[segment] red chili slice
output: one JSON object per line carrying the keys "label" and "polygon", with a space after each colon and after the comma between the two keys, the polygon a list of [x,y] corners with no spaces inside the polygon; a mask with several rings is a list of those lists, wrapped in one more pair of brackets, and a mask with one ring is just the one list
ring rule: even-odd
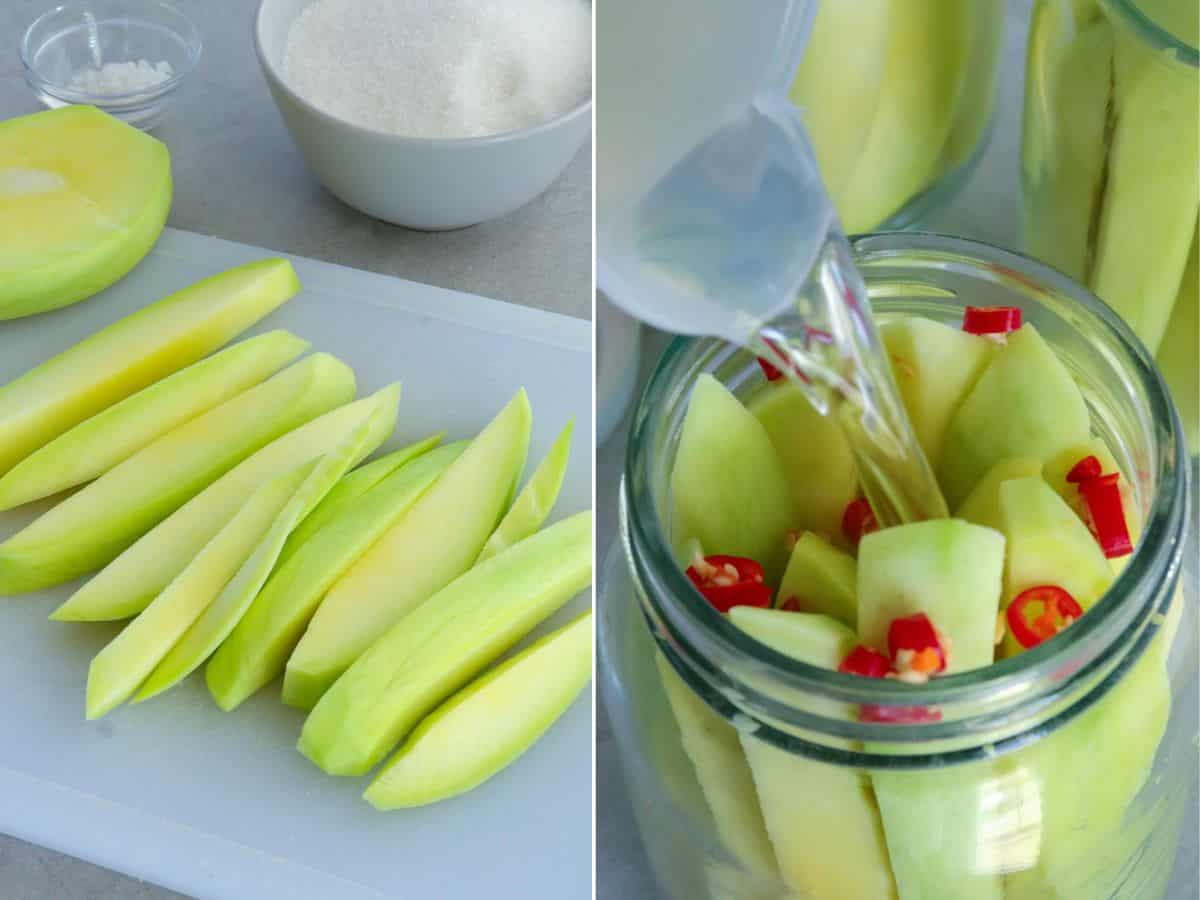
{"label": "red chili slice", "polygon": [[686,569],[686,575],[709,602],[720,612],[724,613],[736,606],[749,606],[769,608],[771,604],[771,592],[769,587],[763,583],[763,568],[758,562],[749,558],[725,555],[712,555],[704,558]]}
{"label": "red chili slice", "polygon": [[846,657],[837,668],[839,672],[871,678],[885,678],[891,668],[891,662],[886,655],[864,645],[857,645]]}
{"label": "red chili slice", "polygon": [[[760,356],[757,360],[766,378],[771,383],[784,377],[784,372],[777,366],[768,360]],[[782,357],[788,358],[787,348],[771,338],[763,338],[763,342],[777,354]],[[793,363],[791,367],[793,373],[803,381],[807,383],[809,380],[799,368]],[[806,330],[806,341],[814,334],[826,334],[813,330]]]}
{"label": "red chili slice", "polygon": [[1094,532],[1107,559],[1118,558],[1132,553],[1132,543],[1124,511],[1117,472],[1082,483],[1079,489],[1087,505]]}
{"label": "red chili slice", "polygon": [[924,675],[930,675],[942,672],[946,667],[945,653],[936,630],[928,617],[923,612],[895,619],[888,628],[888,648],[893,660],[897,660],[901,651],[911,651],[913,657],[908,667]]}
{"label": "red chili slice", "polygon": [[1083,610],[1071,595],[1064,589],[1055,585],[1042,585],[1029,588],[1016,596],[1008,607],[1006,614],[1009,627],[1014,637],[1022,647],[1029,648],[1035,646],[1059,633],[1083,615]]}
{"label": "red chili slice", "polygon": [[796,612],[802,612],[802,605],[798,597],[792,596],[788,596],[778,608],[783,611]]}
{"label": "red chili slice", "polygon": [[1020,308],[1000,306],[996,307],[968,307],[964,311],[963,330],[969,333],[978,335],[991,334],[1003,334],[1019,329],[1022,323],[1022,314]]}
{"label": "red chili slice", "polygon": [[843,534],[848,542],[856,548],[864,535],[878,530],[878,522],[873,511],[865,498],[859,498],[847,505],[842,518],[841,526]]}
{"label": "red chili slice", "polygon": [[915,724],[941,721],[942,717],[940,709],[918,706],[882,706],[870,704],[864,704],[860,709],[860,721],[871,723],[902,724]]}
{"label": "red chili slice", "polygon": [[1083,458],[1072,467],[1066,477],[1067,483],[1082,484],[1102,476],[1102,465],[1096,456],[1090,455]]}

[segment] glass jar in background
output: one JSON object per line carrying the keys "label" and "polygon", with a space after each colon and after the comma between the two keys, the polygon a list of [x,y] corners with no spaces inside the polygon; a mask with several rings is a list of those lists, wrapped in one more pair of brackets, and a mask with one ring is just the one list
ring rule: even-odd
{"label": "glass jar in background", "polygon": [[817,8],[814,23],[789,97],[802,110],[823,179],[848,234],[904,227],[950,199],[966,178],[982,150],[993,111],[1005,20],[1005,0],[859,0],[848,2],[822,1]]}
{"label": "glass jar in background", "polygon": [[1200,7],[1194,0],[1036,0],[1029,32],[1022,159],[1025,249],[1090,288],[1126,320],[1155,357],[1178,404],[1192,454],[1200,444],[1200,289],[1197,279],[1197,214],[1200,203],[1200,77],[1198,46]]}
{"label": "glass jar in background", "polygon": [[[964,305],[1020,305],[1080,383],[1098,431],[1128,474],[1144,521],[1143,541],[1109,591],[1080,621],[1053,640],[990,667],[939,678],[919,687],[850,676],[797,662],[747,637],[699,597],[675,561],[661,519],[691,384],[707,371],[744,399],[763,384],[754,358],[716,340],[677,340],[666,353],[636,407],[622,488],[621,541],[608,560],[600,590],[601,684],[642,838],[659,883],[672,900],[1162,900],[1170,877],[1184,811],[1194,800],[1197,679],[1196,574],[1180,572],[1189,518],[1188,468],[1179,451],[1179,422],[1156,370],[1127,327],[1085,291],[1045,265],[994,248],[958,239],[901,234],[864,237],[854,247],[878,317],[917,315],[958,324]],[[854,711],[861,705],[937,707],[941,721],[915,724],[862,724]]]}

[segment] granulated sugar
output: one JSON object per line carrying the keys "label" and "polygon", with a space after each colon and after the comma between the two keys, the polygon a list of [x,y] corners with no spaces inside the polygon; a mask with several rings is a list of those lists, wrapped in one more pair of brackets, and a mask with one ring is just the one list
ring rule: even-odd
{"label": "granulated sugar", "polygon": [[572,109],[588,97],[591,86],[591,5],[583,0],[316,0],[297,17],[288,34],[284,62],[285,78],[294,91],[315,106],[361,126],[412,137],[475,137],[518,129],[544,122]]}
{"label": "granulated sugar", "polygon": [[115,95],[148,89],[167,80],[174,74],[171,65],[165,61],[153,63],[143,59],[135,61],[105,63],[102,67],[78,70],[72,76],[70,87],[76,90],[98,95]]}

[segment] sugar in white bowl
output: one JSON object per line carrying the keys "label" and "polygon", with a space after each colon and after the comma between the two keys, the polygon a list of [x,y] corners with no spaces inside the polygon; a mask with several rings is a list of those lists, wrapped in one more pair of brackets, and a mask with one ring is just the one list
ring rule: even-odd
{"label": "sugar in white bowl", "polygon": [[299,13],[288,32],[283,61],[284,78],[292,90],[315,107],[359,126],[402,136],[424,138],[472,138],[514,131],[547,122],[575,108],[589,97],[591,86],[591,4],[581,0],[317,0]]}

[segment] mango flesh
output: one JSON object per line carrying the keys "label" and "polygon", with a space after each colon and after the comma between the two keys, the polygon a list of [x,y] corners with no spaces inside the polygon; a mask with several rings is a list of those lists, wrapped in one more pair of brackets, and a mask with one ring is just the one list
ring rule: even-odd
{"label": "mango flesh", "polygon": [[[282,436],[239,464],[161,522],[90,580],[52,614],[52,618],[65,621],[94,621],[126,618],[139,612],[174,578],[231,517],[250,493],[280,472],[289,470],[328,452],[364,421],[375,422],[375,431],[368,446],[382,444],[394,428],[400,393],[399,385],[391,385],[366,398],[341,406]],[[380,408],[387,412],[381,420],[371,415]]]}
{"label": "mango flesh", "polygon": [[96,655],[89,668],[86,711],[89,720],[102,716],[129,698],[171,648],[232,578],[312,468],[310,463],[278,477],[259,487],[233,517],[149,606]]}
{"label": "mango flesh", "polygon": [[63,582],[106,565],[157,524],[238,463],[278,437],[354,397],[354,374],[345,364],[326,354],[315,354],[160,437],[110,471],[65,500],[0,545],[0,594],[35,590]]}
{"label": "mango flesh", "polygon": [[425,805],[469,791],[510,765],[542,736],[574,701],[592,677],[592,615],[590,611],[542,639],[466,687],[427,716],[363,794],[376,809],[384,810]]}
{"label": "mango flesh", "polygon": [[[850,768],[829,765],[784,751],[747,734],[739,735],[756,786],[759,803],[784,883],[798,895],[815,900],[885,900],[896,896],[880,818],[867,774]],[[735,607],[730,612],[730,622],[753,638],[794,659],[833,671],[857,643],[854,631],[824,615]],[[818,810],[829,810],[829,815],[813,814]]]}
{"label": "mango flesh", "polygon": [[572,419],[562,430],[552,445],[546,456],[531,476],[483,547],[476,562],[482,561],[536,532],[542,525],[552,510],[562,485],[570,452],[573,423]]}
{"label": "mango flesh", "polygon": [[819,414],[798,388],[789,383],[778,382],[766,385],[752,397],[748,407],[764,428],[782,465],[794,506],[790,521],[795,529],[815,532],[835,544],[842,545],[841,520],[845,507],[858,495],[858,479],[853,456],[840,427],[832,420]]}
{"label": "mango flesh", "polygon": [[[356,461],[371,452],[372,423],[368,421],[360,425],[337,447],[318,461],[271,524],[231,580],[172,647],[143,684],[134,701],[139,702],[157,695],[174,686],[204,662],[236,626],[268,578],[291,531],[319,502]],[[374,418],[387,418],[386,410],[375,410]]]}
{"label": "mango flesh", "polygon": [[305,721],[298,747],[302,753],[330,775],[360,775],[370,770],[429,712],[590,583],[592,570],[591,511],[566,518],[465,572],[390,628],[326,691]]}
{"label": "mango flesh", "polygon": [[660,652],[654,655],[662,685],[678,727],[683,748],[694,769],[702,794],[712,816],[716,832],[723,845],[744,865],[756,873],[770,875],[778,870],[774,849],[769,838],[750,769],[736,730],[695,694]]}
{"label": "mango flesh", "polygon": [[1043,469],[1042,463],[1036,459],[1028,457],[1020,457],[1013,459],[1003,460],[995,464],[977,484],[955,512],[955,517],[996,530],[1002,530],[999,493],[1002,484],[1013,479],[1040,476]]}
{"label": "mango flesh", "polygon": [[1158,349],[1178,293],[1200,211],[1200,77],[1195,69],[1152,49],[1130,30],[1117,27],[1114,49],[1114,92],[1116,112],[1103,204],[1096,243],[1096,263],[1090,287],[1132,326],[1151,353]]}
{"label": "mango flesh", "polygon": [[286,703],[308,709],[367,648],[399,620],[470,568],[503,514],[526,461],[532,415],[524,389],[515,396],[425,494],[333,585],[287,664],[283,694]]}
{"label": "mango flesh", "polygon": [[1172,313],[1156,356],[1156,361],[1178,409],[1189,454],[1195,456],[1200,453],[1200,364],[1200,306],[1200,235],[1194,235],[1189,256]]}
{"label": "mango flesh", "polygon": [[705,373],[697,378],[683,423],[671,477],[672,539],[677,549],[690,539],[697,540],[707,553],[747,556],[760,562],[773,582],[781,575],[787,559],[786,534],[794,526],[795,511],[784,470],[766,429],[724,386]]}
{"label": "mango flesh", "polygon": [[861,155],[838,208],[847,234],[869,230],[884,221],[935,180],[968,69],[972,20],[968,5],[956,0],[909,0],[899,14],[888,17],[888,45],[883,82],[885,93],[880,99]]}
{"label": "mango flesh", "polygon": [[[1029,588],[1042,585],[1055,585],[1067,591],[1085,611],[1095,604],[1112,582],[1113,573],[1097,541],[1070,508],[1040,476],[1006,481],[999,487],[999,507],[1002,531],[1007,541],[1004,599],[1002,604],[1005,609],[1018,594]],[[1010,632],[1006,631],[1002,654],[1009,657],[1023,650]]]}
{"label": "mango flesh", "polygon": [[23,460],[0,479],[0,509],[8,509],[93,480],[171,430],[260,383],[308,350],[309,343],[285,331],[274,331],[236,344],[173,374],[106,409],[64,433]]}
{"label": "mango flesh", "polygon": [[957,520],[935,520],[885,529],[865,536],[860,543],[858,578],[858,634],[864,645],[887,651],[887,632],[892,620],[920,612],[925,613],[952,645],[946,660],[947,674],[988,665],[994,661],[994,630],[1001,597],[1005,555],[1005,538],[997,531]]}
{"label": "mango flesh", "polygon": [[0,473],[4,473],[23,458],[77,424],[130,395],[201,358],[221,346],[281,305],[299,290],[299,283],[289,261],[269,259],[243,265],[196,283],[110,325],[0,388]]}
{"label": "mango flesh", "polygon": [[780,606],[794,598],[801,611],[825,614],[854,630],[857,619],[857,565],[854,558],[834,547],[815,533],[806,532],[799,539],[794,547],[777,595],[776,605]]}
{"label": "mango flesh", "polygon": [[0,319],[10,319],[58,308],[90,297],[121,278],[149,252],[165,224],[172,198],[171,159],[164,143],[92,107],[72,106],[49,110],[0,122],[0,233],[6,236],[0,248]]}
{"label": "mango flesh", "polygon": [[444,436],[444,432],[439,432],[400,448],[354,470],[342,478],[318,505],[297,527],[289,537],[280,556],[280,566],[284,563],[312,537],[329,524],[352,510],[357,500],[397,470],[436,447]]}
{"label": "mango flesh", "polygon": [[992,358],[996,344],[986,339],[925,318],[911,317],[891,321],[880,327],[880,336],[889,355],[892,372],[917,438],[931,466],[936,470],[941,460],[946,431],[951,418]]}
{"label": "mango flesh", "polygon": [[288,658],[329,588],[421,495],[468,445],[464,440],[427,452],[388,475],[309,539],[290,558],[280,554],[280,562],[250,608],[214,654],[206,669],[206,681],[214,699],[223,710],[231,710],[283,672]]}
{"label": "mango flesh", "polygon": [[938,474],[944,494],[951,507],[958,506],[993,465],[1010,457],[1031,457],[1045,460],[1069,446],[1087,441],[1090,433],[1090,419],[1085,402],[1069,372],[1031,324],[1009,334],[1006,345],[1000,348],[950,421]]}

